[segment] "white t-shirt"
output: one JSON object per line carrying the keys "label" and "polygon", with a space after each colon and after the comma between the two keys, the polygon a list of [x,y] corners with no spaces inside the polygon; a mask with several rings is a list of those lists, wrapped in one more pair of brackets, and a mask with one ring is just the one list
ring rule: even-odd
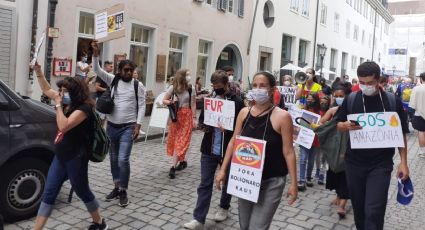
{"label": "white t-shirt", "polygon": [[78,63],[77,61],[76,75],[84,77],[86,77],[86,72],[81,71],[81,68],[83,68],[83,69],[87,67],[88,66],[90,66],[87,63],[80,61]]}

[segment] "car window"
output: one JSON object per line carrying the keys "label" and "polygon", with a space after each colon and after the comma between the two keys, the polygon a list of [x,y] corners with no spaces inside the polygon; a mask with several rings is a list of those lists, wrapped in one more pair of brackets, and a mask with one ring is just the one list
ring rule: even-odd
{"label": "car window", "polygon": [[5,107],[8,106],[9,102],[7,95],[5,93],[1,87],[0,88],[0,110]]}

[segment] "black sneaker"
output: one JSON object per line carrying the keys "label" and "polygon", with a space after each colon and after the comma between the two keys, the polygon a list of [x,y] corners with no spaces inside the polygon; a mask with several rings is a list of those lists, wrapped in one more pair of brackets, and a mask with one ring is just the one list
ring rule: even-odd
{"label": "black sneaker", "polygon": [[101,224],[96,223],[92,223],[89,227],[88,230],[107,230],[109,228],[107,224],[106,225],[105,220],[103,217],[102,222]]}
{"label": "black sneaker", "polygon": [[309,187],[313,187],[314,183],[313,185],[313,182],[311,178],[308,178],[306,182],[306,185]]}
{"label": "black sneaker", "polygon": [[119,188],[114,188],[106,197],[106,201],[109,201],[114,200],[119,198]]}
{"label": "black sneaker", "polygon": [[187,162],[186,161],[183,161],[179,162],[179,163],[175,169],[178,171],[180,171],[186,168],[187,168]]}
{"label": "black sneaker", "polygon": [[169,174],[170,179],[174,179],[175,178],[175,174],[176,170],[173,166],[172,168],[171,166]]}
{"label": "black sneaker", "polygon": [[120,190],[119,193],[119,206],[124,207],[128,205],[129,204],[129,200],[128,199],[126,190]]}
{"label": "black sneaker", "polygon": [[299,183],[298,181],[298,186],[297,186],[299,191],[302,192],[306,191],[306,187],[305,182],[301,181]]}

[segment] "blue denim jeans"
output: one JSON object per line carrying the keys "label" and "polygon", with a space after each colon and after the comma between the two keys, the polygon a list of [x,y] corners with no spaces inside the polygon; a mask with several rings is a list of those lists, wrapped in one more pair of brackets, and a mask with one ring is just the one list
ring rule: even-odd
{"label": "blue denim jeans", "polygon": [[64,182],[69,178],[71,185],[78,196],[84,203],[89,213],[96,211],[99,207],[98,202],[89,187],[88,176],[88,158],[75,158],[71,160],[63,161],[60,160],[55,156],[50,166],[47,177],[47,181],[44,190],[41,204],[38,211],[39,216],[49,217],[51,213],[57,196]]}
{"label": "blue denim jeans", "polygon": [[300,161],[299,159],[300,167],[300,176],[299,181],[301,182],[305,182],[306,180],[306,172],[307,174],[307,179],[311,179],[312,177],[312,173],[315,161],[315,156],[319,150],[318,148],[312,147],[310,148],[312,149],[308,149],[302,146],[300,146]]}
{"label": "blue denim jeans", "polygon": [[132,148],[133,142],[133,133],[135,124],[129,124],[119,128],[115,127],[108,123],[107,128],[107,134],[111,141],[110,154],[111,171],[114,183],[119,184],[120,188],[124,189],[128,188],[129,179],[130,175],[130,165],[129,160]]}
{"label": "blue denim jeans", "polygon": [[[205,154],[202,154],[201,159],[201,182],[197,190],[198,196],[195,210],[193,215],[196,220],[204,224],[208,213],[211,201],[212,193],[213,189],[214,177],[216,170],[221,160],[221,156],[217,156]],[[224,209],[228,210],[230,207],[231,195],[227,194],[227,183],[225,183],[222,189],[221,197],[219,206]]]}

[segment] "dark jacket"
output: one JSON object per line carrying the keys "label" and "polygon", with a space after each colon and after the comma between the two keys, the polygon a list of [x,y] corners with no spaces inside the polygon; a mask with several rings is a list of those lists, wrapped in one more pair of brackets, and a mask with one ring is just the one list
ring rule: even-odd
{"label": "dark jacket", "polygon": [[[201,144],[201,148],[200,150],[202,154],[212,154],[212,149],[214,141],[214,127],[207,125],[204,124],[204,113],[202,109],[199,119],[199,123],[200,127],[205,131],[204,136]],[[230,92],[224,95],[224,99],[227,100],[234,101],[235,103],[235,121],[234,126],[235,128],[237,117],[242,108],[245,107],[243,100],[233,92]],[[223,149],[221,149],[222,157],[223,157],[226,151],[228,143],[233,135],[233,131],[225,130],[223,134],[222,135],[224,136],[223,141]]]}

